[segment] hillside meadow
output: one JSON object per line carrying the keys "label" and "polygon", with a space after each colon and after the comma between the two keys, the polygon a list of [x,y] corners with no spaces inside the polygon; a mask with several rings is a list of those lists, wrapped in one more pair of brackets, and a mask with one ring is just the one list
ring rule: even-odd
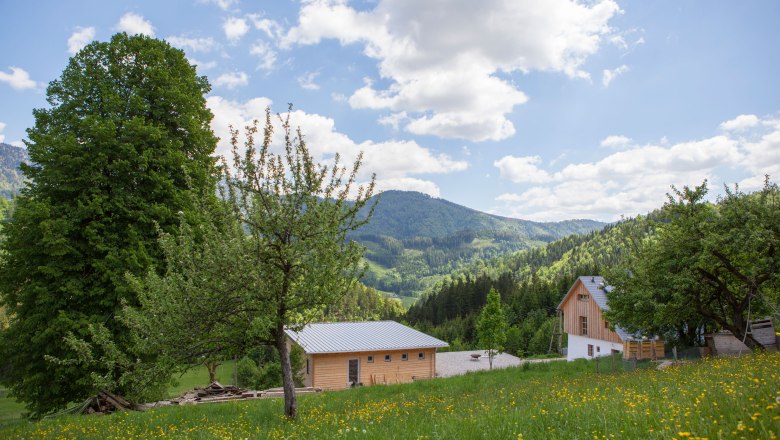
{"label": "hillside meadow", "polygon": [[268,438],[394,438],[441,439],[460,438],[521,439],[607,439],[626,438],[677,439],[698,438],[775,439],[780,431],[780,353],[750,355],[739,358],[712,358],[662,370],[640,368],[630,372],[595,373],[595,363],[585,361],[548,363],[395,386],[378,386],[299,397],[300,418],[291,423],[283,418],[281,400],[263,400],[195,406],[161,408],[141,413],[127,412],[102,417],[72,416],[38,422],[13,422],[0,428],[1,438],[93,439],[187,438],[220,439]]}

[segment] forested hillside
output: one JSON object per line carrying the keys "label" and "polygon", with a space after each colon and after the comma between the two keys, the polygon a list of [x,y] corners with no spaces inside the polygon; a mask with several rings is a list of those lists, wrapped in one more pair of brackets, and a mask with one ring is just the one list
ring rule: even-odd
{"label": "forested hillside", "polygon": [[568,236],[538,248],[525,250],[496,258],[488,262],[478,262],[445,280],[441,285],[411,307],[406,316],[408,321],[424,331],[451,343],[453,349],[476,348],[475,319],[485,303],[487,293],[492,287],[499,291],[507,311],[509,324],[507,352],[521,355],[540,354],[548,351],[555,318],[555,309],[576,278],[581,275],[600,274],[620,262],[633,236],[644,234],[647,230],[647,217],[638,217],[583,235]]}
{"label": "forested hillside", "polygon": [[0,197],[9,198],[16,194],[24,184],[24,178],[19,168],[20,163],[29,160],[27,152],[25,149],[17,147],[4,143],[0,143]]}
{"label": "forested hillside", "polygon": [[581,234],[600,229],[605,224],[590,220],[573,220],[544,223],[501,217],[484,213],[420,193],[401,191],[386,191],[377,197],[377,204],[371,221],[353,234],[352,238],[358,241],[368,249],[365,256],[369,263],[369,270],[362,281],[367,285],[383,291],[405,296],[415,296],[434,285],[446,275],[459,270],[476,261],[494,258],[511,252],[538,247],[557,239],[574,234]]}

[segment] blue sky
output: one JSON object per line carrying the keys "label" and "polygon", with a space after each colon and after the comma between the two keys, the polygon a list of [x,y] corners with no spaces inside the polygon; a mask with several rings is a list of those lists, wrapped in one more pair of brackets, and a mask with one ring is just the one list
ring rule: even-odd
{"label": "blue sky", "polygon": [[[219,137],[226,138],[228,124],[243,126],[269,106],[281,113],[290,101],[295,107],[294,122],[301,126],[315,155],[326,162],[337,152],[349,160],[362,150],[365,156],[363,180],[375,171],[380,188],[416,190],[490,213],[536,220],[590,218],[609,221],[659,208],[671,186],[694,185],[708,178],[714,195],[724,183],[750,190],[761,186],[764,174],[780,177],[780,25],[780,1],[674,1],[464,0],[324,1],[173,0],[167,1],[0,2],[3,31],[0,48],[0,141],[20,145],[33,121],[32,109],[46,106],[45,86],[61,74],[69,58],[91,40],[107,41],[114,32],[142,33],[164,39],[183,50],[213,86],[207,102],[215,116],[212,127]],[[223,140],[216,151],[227,153],[227,143]]]}

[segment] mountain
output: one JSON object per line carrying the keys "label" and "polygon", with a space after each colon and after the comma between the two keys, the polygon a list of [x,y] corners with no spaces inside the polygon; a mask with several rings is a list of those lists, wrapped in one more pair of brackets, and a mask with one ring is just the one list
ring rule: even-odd
{"label": "mountain", "polygon": [[17,147],[4,143],[0,143],[0,196],[7,199],[17,194],[24,185],[24,178],[19,168],[21,162],[29,161],[29,157],[25,149]]}
{"label": "mountain", "polygon": [[447,201],[416,192],[400,191],[386,191],[376,197],[376,208],[370,222],[349,236],[367,247],[365,256],[369,264],[369,270],[363,279],[364,283],[379,290],[413,298],[434,285],[446,275],[464,268],[476,261],[493,258],[519,250],[538,247],[557,239],[574,234],[584,234],[604,227],[605,223],[589,220],[572,220],[545,223],[502,217],[481,212]]}

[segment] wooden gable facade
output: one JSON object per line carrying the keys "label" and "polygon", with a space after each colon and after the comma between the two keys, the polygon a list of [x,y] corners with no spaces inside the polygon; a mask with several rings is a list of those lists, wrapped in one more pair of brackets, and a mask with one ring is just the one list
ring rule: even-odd
{"label": "wooden gable facade", "polygon": [[563,328],[567,334],[579,336],[616,343],[624,343],[623,339],[614,331],[610,329],[609,323],[603,318],[602,310],[591,292],[582,281],[584,277],[580,277],[575,282],[558,307],[562,314]]}

